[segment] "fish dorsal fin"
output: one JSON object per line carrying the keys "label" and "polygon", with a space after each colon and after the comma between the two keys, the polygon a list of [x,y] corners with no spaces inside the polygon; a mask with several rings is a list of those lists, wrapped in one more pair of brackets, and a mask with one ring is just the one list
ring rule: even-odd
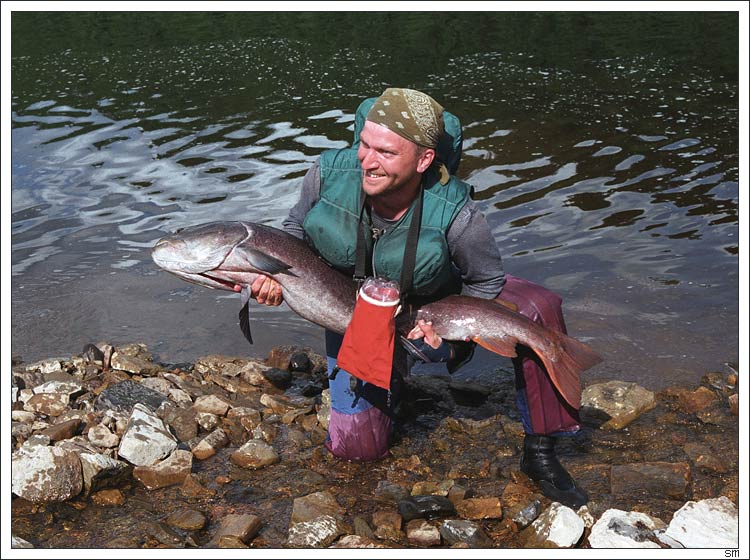
{"label": "fish dorsal fin", "polygon": [[234,251],[241,255],[244,259],[255,271],[272,276],[276,274],[287,274],[293,276],[298,276],[289,270],[293,267],[292,266],[272,256],[257,249],[243,247],[239,247]]}

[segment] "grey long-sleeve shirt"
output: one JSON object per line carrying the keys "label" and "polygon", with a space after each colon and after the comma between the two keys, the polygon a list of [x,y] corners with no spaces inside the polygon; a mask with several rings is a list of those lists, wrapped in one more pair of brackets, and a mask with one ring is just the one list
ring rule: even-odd
{"label": "grey long-sleeve shirt", "polygon": [[[463,285],[461,294],[488,299],[494,298],[501,292],[505,279],[500,253],[484,216],[472,201],[468,201],[459,212],[447,232],[447,241],[451,260],[460,272]],[[320,176],[319,163],[317,160],[304,177],[299,201],[292,207],[288,216],[283,223],[284,230],[300,239],[304,237],[303,223],[306,215],[320,198]],[[385,230],[393,223],[373,213],[372,218],[374,226]]]}

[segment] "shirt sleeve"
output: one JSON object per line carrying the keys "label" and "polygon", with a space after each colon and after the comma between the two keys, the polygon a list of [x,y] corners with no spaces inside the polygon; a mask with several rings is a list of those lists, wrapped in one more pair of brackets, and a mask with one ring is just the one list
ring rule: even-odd
{"label": "shirt sleeve", "polygon": [[319,161],[317,160],[303,178],[299,201],[291,208],[287,217],[282,223],[284,230],[298,238],[304,238],[304,233],[303,224],[307,214],[320,198],[320,172]]}
{"label": "shirt sleeve", "polygon": [[468,201],[460,211],[447,231],[447,240],[451,258],[459,270],[461,275],[463,286],[461,294],[488,299],[492,299],[499,295],[505,283],[505,276],[500,253],[484,214],[479,210],[473,201]]}

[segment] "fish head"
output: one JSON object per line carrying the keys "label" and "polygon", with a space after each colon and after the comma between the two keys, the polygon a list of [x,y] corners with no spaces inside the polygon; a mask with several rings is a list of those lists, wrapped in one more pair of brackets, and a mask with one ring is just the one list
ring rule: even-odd
{"label": "fish head", "polygon": [[153,260],[161,268],[189,282],[208,287],[236,291],[234,284],[223,279],[215,277],[236,248],[252,234],[247,225],[240,222],[212,222],[183,228],[158,240],[152,249],[151,254]]}

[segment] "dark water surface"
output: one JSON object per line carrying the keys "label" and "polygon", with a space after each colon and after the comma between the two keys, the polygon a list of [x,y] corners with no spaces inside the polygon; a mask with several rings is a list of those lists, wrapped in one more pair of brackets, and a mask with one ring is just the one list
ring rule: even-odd
{"label": "dark water surface", "polygon": [[[463,121],[465,142],[459,176],[474,184],[510,273],[542,283],[563,296],[569,331],[602,353],[606,361],[589,372],[583,383],[604,379],[632,380],[654,390],[677,382],[693,386],[707,370],[724,371],[739,360],[738,13],[157,13],[14,13],[12,18],[12,352],[27,361],[79,353],[86,342],[144,342],[162,362],[185,362],[210,353],[264,356],[273,345],[297,343],[322,350],[322,332],[286,308],[252,307],[256,345],[248,347],[237,326],[238,296],[192,286],[155,268],[148,251],[157,238],[178,228],[207,221],[244,219],[278,226],[297,197],[303,174],[324,149],[346,147],[351,142],[353,114],[360,101],[392,85],[426,90]],[[481,374],[501,362],[482,352],[463,375]]]}

